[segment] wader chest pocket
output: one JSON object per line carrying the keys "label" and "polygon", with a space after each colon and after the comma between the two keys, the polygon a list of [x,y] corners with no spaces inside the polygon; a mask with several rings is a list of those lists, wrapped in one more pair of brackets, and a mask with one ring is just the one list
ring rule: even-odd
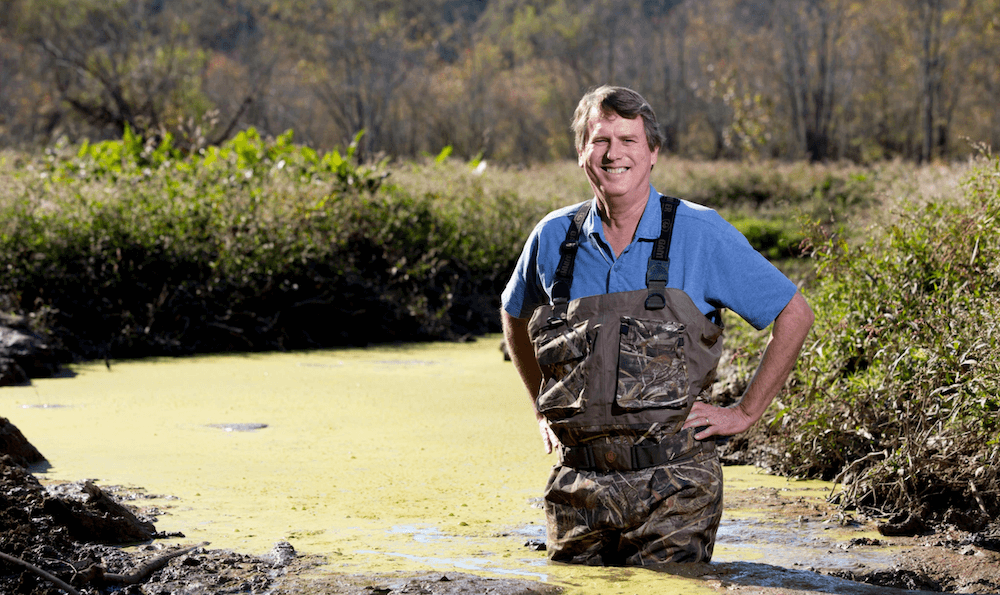
{"label": "wader chest pocket", "polygon": [[536,403],[538,411],[550,419],[562,419],[582,412],[584,408],[584,390],[586,379],[584,361],[590,353],[596,328],[588,329],[588,323],[584,321],[572,327],[563,325],[558,333],[551,331],[535,339],[536,356],[545,381]]}
{"label": "wader chest pocket", "polygon": [[684,346],[684,325],[675,322],[646,320],[627,317],[620,317],[619,359],[616,396],[617,404],[627,410],[638,410],[656,408],[681,408],[686,407],[689,393],[689,381]]}

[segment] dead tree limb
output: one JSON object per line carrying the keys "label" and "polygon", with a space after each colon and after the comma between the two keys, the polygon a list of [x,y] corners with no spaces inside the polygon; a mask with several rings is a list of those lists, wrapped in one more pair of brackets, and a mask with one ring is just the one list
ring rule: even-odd
{"label": "dead tree limb", "polygon": [[202,542],[202,543],[162,554],[153,558],[127,574],[103,573],[103,582],[116,585],[134,585],[142,583],[147,579],[155,572],[165,566],[170,560],[189,553],[199,548],[209,545],[209,542]]}
{"label": "dead tree limb", "polygon": [[27,569],[50,582],[70,595],[80,595],[80,592],[65,582],[44,570],[19,558],[0,552],[0,559],[2,559],[17,564]]}

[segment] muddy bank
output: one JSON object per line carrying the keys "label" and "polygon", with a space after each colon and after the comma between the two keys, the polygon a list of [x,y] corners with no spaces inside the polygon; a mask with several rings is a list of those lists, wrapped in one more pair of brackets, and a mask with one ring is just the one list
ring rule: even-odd
{"label": "muddy bank", "polygon": [[70,361],[69,355],[53,347],[54,341],[43,332],[35,331],[29,317],[11,315],[0,312],[0,387],[27,383],[32,378],[49,378],[63,372],[62,363]]}
{"label": "muddy bank", "polygon": [[[103,489],[89,481],[43,487],[29,471],[4,455],[0,461],[0,594],[48,595],[52,593],[121,593],[211,595],[231,593],[425,593],[468,593],[529,594],[553,593],[558,590],[529,580],[488,578],[458,573],[426,575],[370,576],[347,575],[330,578],[302,578],[324,561],[318,557],[299,557],[288,542],[278,542],[264,557],[208,548],[206,543],[186,547],[162,546],[156,539],[184,537],[157,533],[149,514],[156,511],[121,504],[113,489]],[[146,544],[124,550],[121,545]]]}

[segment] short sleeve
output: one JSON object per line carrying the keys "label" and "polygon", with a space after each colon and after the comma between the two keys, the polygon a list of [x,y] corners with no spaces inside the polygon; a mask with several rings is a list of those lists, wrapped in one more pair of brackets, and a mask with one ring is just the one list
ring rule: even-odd
{"label": "short sleeve", "polygon": [[539,242],[542,225],[540,222],[532,232],[526,242],[509,280],[501,295],[502,309],[515,318],[528,318],[537,306],[548,303],[548,297],[544,292],[538,272],[538,264]]}
{"label": "short sleeve", "polygon": [[729,309],[741,317],[758,330],[764,329],[773,322],[798,290],[797,286],[752,246],[743,234],[719,216],[713,227],[722,240],[709,243],[714,253],[710,260],[713,264],[711,270],[712,282],[708,283],[707,301]]}

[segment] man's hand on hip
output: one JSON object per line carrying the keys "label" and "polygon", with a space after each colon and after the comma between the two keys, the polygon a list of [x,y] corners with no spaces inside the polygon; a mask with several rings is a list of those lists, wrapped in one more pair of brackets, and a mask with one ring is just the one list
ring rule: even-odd
{"label": "man's hand on hip", "polygon": [[550,454],[558,447],[559,443],[558,439],[552,431],[545,418],[538,418],[538,423],[539,429],[545,448],[547,454]]}

